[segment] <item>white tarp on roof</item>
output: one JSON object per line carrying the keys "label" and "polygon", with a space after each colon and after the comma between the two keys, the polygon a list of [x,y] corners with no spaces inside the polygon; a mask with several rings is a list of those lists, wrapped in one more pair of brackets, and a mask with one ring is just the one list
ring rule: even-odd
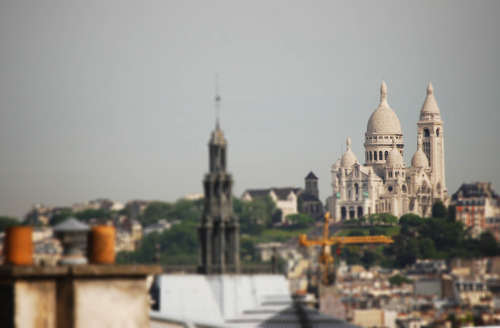
{"label": "white tarp on roof", "polygon": [[158,281],[160,288],[160,311],[151,311],[151,317],[166,320],[171,320],[177,322],[185,322],[187,326],[193,326],[197,324],[202,324],[214,327],[256,327],[261,322],[287,307],[291,304],[291,298],[288,286],[288,281],[281,275],[173,275],[160,275]]}

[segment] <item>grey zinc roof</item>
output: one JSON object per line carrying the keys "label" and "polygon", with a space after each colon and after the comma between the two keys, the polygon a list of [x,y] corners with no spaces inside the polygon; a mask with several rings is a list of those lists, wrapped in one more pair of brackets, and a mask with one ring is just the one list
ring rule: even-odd
{"label": "grey zinc roof", "polygon": [[252,198],[258,197],[264,197],[270,194],[272,190],[280,200],[285,200],[291,192],[298,194],[301,189],[299,188],[293,187],[277,188],[271,187],[273,188],[263,189],[253,189],[245,190],[247,191],[243,194],[248,193],[249,193]]}
{"label": "grey zinc roof", "polygon": [[315,195],[308,193],[303,193],[302,195],[301,193],[302,200],[305,201],[316,201],[321,202]]}
{"label": "grey zinc roof", "polygon": [[306,328],[304,327],[313,328],[360,328],[360,327],[349,323],[341,319],[321,313],[317,310],[309,308],[300,303],[296,303],[261,323],[258,327],[263,328]]}
{"label": "grey zinc roof", "polygon": [[55,231],[86,231],[90,230],[89,226],[81,222],[72,216],[71,218],[69,218],[57,225],[52,229]]}
{"label": "grey zinc roof", "polygon": [[300,188],[291,187],[287,187],[285,188],[272,188],[272,189],[280,200],[285,200],[291,192],[295,193],[296,194],[299,192]]}
{"label": "grey zinc roof", "polygon": [[310,172],[306,177],[305,179],[314,179],[318,180],[317,176],[311,171]]}

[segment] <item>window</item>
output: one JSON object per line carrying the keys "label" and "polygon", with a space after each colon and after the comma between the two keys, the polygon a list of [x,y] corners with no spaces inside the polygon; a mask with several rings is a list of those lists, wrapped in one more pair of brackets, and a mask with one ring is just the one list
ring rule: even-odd
{"label": "window", "polygon": [[430,134],[429,129],[425,128],[424,131],[424,137],[430,137]]}
{"label": "window", "polygon": [[382,160],[383,160],[383,155],[382,151],[379,151],[379,159]]}
{"label": "window", "polygon": [[370,153],[370,161],[372,161],[373,160],[372,153],[371,151]]}
{"label": "window", "polygon": [[385,151],[385,158],[383,159],[387,160],[388,152],[389,151]]}
{"label": "window", "polygon": [[377,161],[377,153],[375,150],[374,155],[374,160]]}
{"label": "window", "polygon": [[436,129],[436,136],[439,137],[440,135],[440,129],[438,129],[440,128]]}

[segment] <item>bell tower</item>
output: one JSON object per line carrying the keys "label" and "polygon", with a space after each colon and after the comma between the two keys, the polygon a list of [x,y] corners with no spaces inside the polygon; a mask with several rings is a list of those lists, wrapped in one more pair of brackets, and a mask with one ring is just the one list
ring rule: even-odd
{"label": "bell tower", "polygon": [[204,210],[198,227],[200,250],[198,273],[213,274],[239,273],[239,226],[237,218],[233,213],[232,194],[232,188],[233,182],[231,174],[226,172],[227,143],[223,133],[220,127],[218,114],[220,101],[220,97],[217,93],[216,100],[217,117],[215,130],[212,133],[209,143],[209,171],[205,176],[203,183],[204,187]]}
{"label": "bell tower", "polygon": [[433,186],[433,192],[435,200],[440,200],[446,203],[447,195],[447,190],[445,182],[445,170],[444,147],[444,124],[440,115],[440,110],[434,96],[434,90],[430,81],[427,88],[427,95],[421,110],[419,121],[417,123],[418,134],[422,136],[422,149],[428,160],[429,167],[431,171],[431,182]]}

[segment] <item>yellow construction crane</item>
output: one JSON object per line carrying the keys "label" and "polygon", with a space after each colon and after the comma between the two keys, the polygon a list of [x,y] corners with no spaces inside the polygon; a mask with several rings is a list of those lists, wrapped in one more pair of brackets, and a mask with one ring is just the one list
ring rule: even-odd
{"label": "yellow construction crane", "polygon": [[375,236],[354,236],[350,237],[340,236],[329,236],[329,228],[330,214],[328,211],[325,215],[323,234],[322,238],[312,239],[308,239],[304,233],[299,236],[299,244],[302,246],[315,246],[317,245],[322,246],[322,250],[318,259],[320,263],[324,264],[323,284],[332,284],[334,279],[329,279],[328,274],[329,265],[333,267],[334,260],[330,250],[332,245],[337,245],[337,251],[340,255],[340,248],[347,244],[389,244],[394,242],[392,238],[383,235]]}

